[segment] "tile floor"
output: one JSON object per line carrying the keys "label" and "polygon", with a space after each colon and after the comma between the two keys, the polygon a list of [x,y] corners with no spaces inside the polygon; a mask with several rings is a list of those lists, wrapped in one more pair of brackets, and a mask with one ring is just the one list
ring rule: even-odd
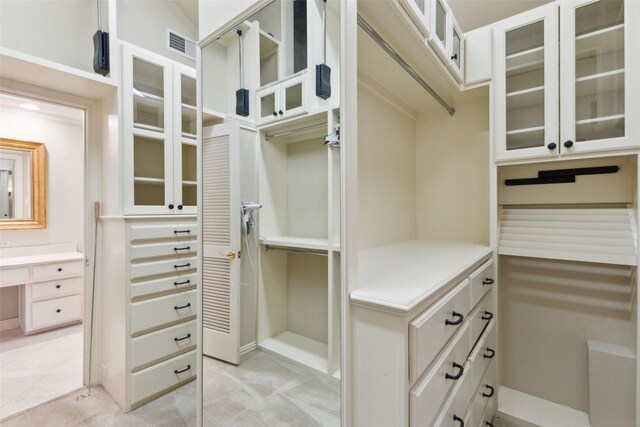
{"label": "tile floor", "polygon": [[[232,427],[239,426],[264,427],[293,426],[338,426],[340,415],[340,384],[336,379],[262,351],[258,350],[243,357],[238,367],[205,357],[203,368],[204,390],[203,425],[208,426]],[[91,396],[83,399],[76,398],[86,391],[74,393],[26,412],[1,423],[3,427],[49,427],[93,426],[97,427],[120,426],[150,426],[183,427],[196,425],[195,403],[196,399],[196,381],[125,415],[101,387],[92,388]]]}
{"label": "tile floor", "polygon": [[82,387],[83,377],[83,326],[80,324],[28,336],[24,336],[19,328],[0,332],[0,420],[59,397]]}

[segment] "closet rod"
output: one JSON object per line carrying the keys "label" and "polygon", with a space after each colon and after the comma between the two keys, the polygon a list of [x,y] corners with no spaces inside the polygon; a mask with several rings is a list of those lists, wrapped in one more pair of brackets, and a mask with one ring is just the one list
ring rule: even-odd
{"label": "closet rod", "polygon": [[358,14],[358,25],[379,45],[415,80],[441,105],[446,109],[450,116],[455,115],[455,109],[447,104],[445,100],[441,97],[438,94],[428,83],[424,81],[416,71],[393,49],[380,34],[376,32],[362,16]]}
{"label": "closet rod", "polygon": [[265,134],[265,140],[269,141],[267,140],[274,138],[290,135],[326,126],[328,122],[320,123],[303,127],[296,129],[281,132],[273,134]]}
{"label": "closet rod", "polygon": [[329,253],[325,252],[321,252],[301,249],[287,248],[280,247],[268,245],[265,245],[265,250],[268,251],[272,250],[281,251],[299,254],[303,254],[320,256],[327,257]]}

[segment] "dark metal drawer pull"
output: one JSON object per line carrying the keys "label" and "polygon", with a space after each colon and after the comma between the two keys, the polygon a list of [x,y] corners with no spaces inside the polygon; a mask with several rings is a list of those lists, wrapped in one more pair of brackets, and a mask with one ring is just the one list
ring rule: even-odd
{"label": "dark metal drawer pull", "polygon": [[174,341],[178,342],[181,341],[188,339],[191,337],[191,334],[189,333],[182,337],[178,337],[174,338]]}
{"label": "dark metal drawer pull", "polygon": [[460,426],[460,427],[464,427],[465,425],[464,420],[459,417],[458,416],[454,414],[453,417],[454,422],[459,422]]}
{"label": "dark metal drawer pull", "polygon": [[461,314],[457,312],[453,311],[452,314],[452,315],[457,319],[453,320],[446,319],[445,322],[446,325],[459,325],[464,320],[464,316]]}
{"label": "dark metal drawer pull", "polygon": [[183,233],[190,234],[190,230],[174,230],[174,234],[179,234]]}
{"label": "dark metal drawer pull", "polygon": [[493,313],[489,312],[490,311],[485,311],[483,315],[482,316],[482,320],[488,321],[492,319],[493,319]]}
{"label": "dark metal drawer pull", "polygon": [[485,425],[488,427],[494,427],[494,426],[491,422],[487,421],[486,420]]}
{"label": "dark metal drawer pull", "polygon": [[463,375],[464,371],[464,367],[461,365],[455,362],[453,362],[453,367],[458,369],[459,370],[457,374],[453,375],[446,373],[445,378],[447,379],[458,380]]}
{"label": "dark metal drawer pull", "polygon": [[190,246],[185,246],[187,247],[176,247],[175,246],[174,251],[189,250],[190,250]]}
{"label": "dark metal drawer pull", "polygon": [[486,351],[483,355],[484,358],[492,359],[495,355],[495,350],[488,347],[487,346]]}
{"label": "dark metal drawer pull", "polygon": [[492,285],[494,283],[494,279],[489,278],[485,278],[482,283],[484,285]]}
{"label": "dark metal drawer pull", "polygon": [[485,385],[485,389],[486,387],[489,391],[489,393],[482,393],[482,396],[488,398],[492,397],[494,395],[495,391],[495,390],[492,386],[488,385]]}
{"label": "dark metal drawer pull", "polygon": [[191,370],[191,365],[189,364],[184,368],[180,370],[174,370],[174,373],[177,374],[178,374]]}
{"label": "dark metal drawer pull", "polygon": [[175,265],[174,266],[175,269],[181,268],[190,267],[191,264],[189,263],[185,263],[187,264]]}
{"label": "dark metal drawer pull", "polygon": [[183,280],[185,281],[178,282],[174,282],[174,286],[177,286],[186,284],[190,284],[190,280]]}
{"label": "dark metal drawer pull", "polygon": [[174,306],[174,309],[177,310],[178,310],[190,307],[192,305],[189,303],[186,304],[181,306]]}

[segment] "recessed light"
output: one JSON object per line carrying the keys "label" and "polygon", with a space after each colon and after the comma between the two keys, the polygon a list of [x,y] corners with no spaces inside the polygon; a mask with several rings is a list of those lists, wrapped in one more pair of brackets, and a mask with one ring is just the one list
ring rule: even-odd
{"label": "recessed light", "polygon": [[41,109],[38,106],[31,103],[21,103],[18,105],[23,108],[32,111],[38,111]]}

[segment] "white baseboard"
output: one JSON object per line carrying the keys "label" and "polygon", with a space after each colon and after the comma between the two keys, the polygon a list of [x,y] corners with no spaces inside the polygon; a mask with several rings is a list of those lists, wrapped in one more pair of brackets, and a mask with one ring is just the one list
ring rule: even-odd
{"label": "white baseboard", "polygon": [[240,356],[241,356],[257,348],[257,345],[255,341],[240,347]]}
{"label": "white baseboard", "polygon": [[10,330],[13,329],[19,328],[19,319],[17,316],[16,318],[12,318],[0,321],[0,331]]}

